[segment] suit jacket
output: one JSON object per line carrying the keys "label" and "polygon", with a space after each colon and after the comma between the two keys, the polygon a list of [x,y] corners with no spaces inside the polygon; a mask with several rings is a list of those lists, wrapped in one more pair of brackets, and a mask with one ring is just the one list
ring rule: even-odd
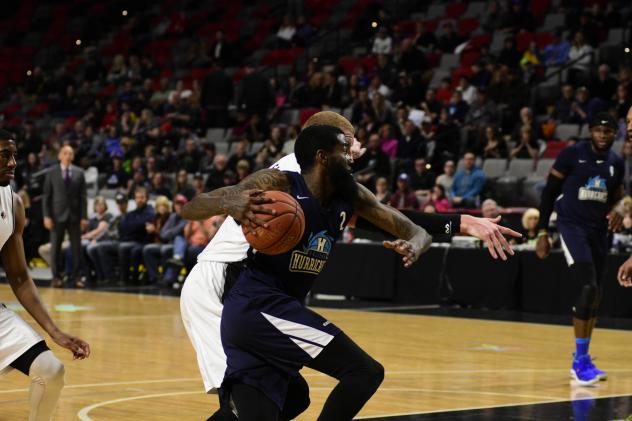
{"label": "suit jacket", "polygon": [[62,173],[61,165],[57,164],[46,175],[44,186],[43,203],[43,213],[44,217],[50,217],[57,222],[64,222],[68,221],[77,222],[83,219],[87,219],[87,199],[85,178],[83,170],[77,166],[71,165],[70,169],[71,175],[71,180],[67,186],[65,182]]}

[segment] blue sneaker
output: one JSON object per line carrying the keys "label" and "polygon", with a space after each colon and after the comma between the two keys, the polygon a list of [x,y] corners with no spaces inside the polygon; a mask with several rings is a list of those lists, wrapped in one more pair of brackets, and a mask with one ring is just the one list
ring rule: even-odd
{"label": "blue sneaker", "polygon": [[571,376],[579,385],[583,386],[592,385],[600,381],[597,373],[593,370],[593,366],[589,355],[584,355],[573,359],[572,367],[570,371],[571,372]]}
{"label": "blue sneaker", "polygon": [[595,360],[588,356],[589,358],[589,362],[588,366],[595,372],[600,381],[604,381],[607,380],[608,376],[605,372],[599,369],[595,366],[593,362]]}

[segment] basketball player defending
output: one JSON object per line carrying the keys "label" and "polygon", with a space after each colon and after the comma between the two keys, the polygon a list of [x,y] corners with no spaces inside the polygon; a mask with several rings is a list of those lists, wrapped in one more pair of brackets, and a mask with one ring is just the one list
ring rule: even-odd
{"label": "basketball player defending", "polygon": [[598,113],[592,120],[590,126],[591,140],[568,147],[561,152],[554,163],[541,199],[539,229],[536,251],[540,258],[548,257],[551,246],[547,230],[551,213],[554,209],[557,213],[557,227],[572,280],[580,288],[572,310],[576,349],[573,357],[571,376],[579,385],[589,385],[607,378],[607,374],[595,367],[588,352],[601,295],[601,282],[608,249],[607,230],[620,230],[622,218],[613,208],[623,196],[622,180],[624,168],[622,159],[610,150],[618,128],[617,122],[608,113]]}
{"label": "basketball player defending", "polygon": [[[241,263],[245,258],[249,246],[240,227],[230,215],[198,258],[198,262],[186,279],[181,294],[181,312],[184,325],[196,352],[199,367],[207,393],[213,393],[220,387],[226,368],[226,359],[220,339],[220,325],[222,309],[222,297],[225,288],[226,278],[233,282],[241,269]],[[496,224],[497,220],[491,220],[464,215],[423,214],[427,221],[421,225],[431,234],[454,233],[464,233],[484,240],[492,256],[506,258],[503,249],[513,254],[502,235],[520,236],[514,231]],[[340,114],[329,111],[322,111],[311,116],[302,128],[320,124],[331,125],[340,128],[351,143],[351,157],[356,160],[364,151],[354,137],[354,126]],[[271,167],[283,171],[301,172],[294,154],[289,154]],[[208,420],[231,420],[235,417],[227,406],[224,406]],[[191,219],[196,219],[196,215],[190,215],[186,206],[182,216]],[[293,411],[288,407],[288,415],[298,415],[302,410]],[[299,398],[287,401],[303,402]],[[300,384],[305,390],[308,384]],[[304,410],[310,402],[305,402]]]}
{"label": "basketball player defending", "polygon": [[[90,353],[89,345],[82,340],[64,333],[55,325],[47,311],[28,272],[24,251],[22,234],[25,224],[25,212],[23,204],[18,195],[13,193],[9,185],[14,176],[17,149],[12,134],[0,129],[0,242],[2,262],[9,284],[20,303],[57,344],[71,351],[75,359],[83,359],[88,357]],[[64,366],[49,349],[40,335],[19,316],[0,303],[0,373],[5,373],[13,367],[31,378],[29,394],[30,410],[29,421],[44,421],[50,420],[64,384]]]}

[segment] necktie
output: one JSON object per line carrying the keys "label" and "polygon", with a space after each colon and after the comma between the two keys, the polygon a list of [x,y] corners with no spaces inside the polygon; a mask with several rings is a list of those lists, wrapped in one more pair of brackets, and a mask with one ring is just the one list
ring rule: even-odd
{"label": "necktie", "polygon": [[68,166],[65,170],[64,177],[65,184],[68,185],[70,182],[70,170]]}

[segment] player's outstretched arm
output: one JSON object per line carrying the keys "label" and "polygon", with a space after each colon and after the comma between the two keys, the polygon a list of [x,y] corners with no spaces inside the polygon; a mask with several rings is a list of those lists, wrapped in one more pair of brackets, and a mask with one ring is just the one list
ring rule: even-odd
{"label": "player's outstretched arm", "polygon": [[237,221],[253,229],[259,225],[265,227],[265,223],[256,217],[257,213],[274,214],[272,210],[264,208],[264,204],[273,202],[273,200],[263,196],[263,192],[273,190],[289,192],[290,186],[287,176],[281,171],[273,169],[263,169],[252,174],[236,185],[222,188],[198,195],[183,207],[182,216],[189,220],[205,220],[216,215],[227,214],[231,216]]}
{"label": "player's outstretched arm", "polygon": [[429,248],[432,241],[432,238],[426,230],[415,224],[405,216],[393,208],[383,204],[378,201],[372,192],[358,183],[359,193],[354,205],[354,211],[361,217],[398,238],[394,241],[385,241],[384,246],[394,250],[403,256],[404,266],[408,268],[419,258],[419,256]]}
{"label": "player's outstretched arm", "polygon": [[460,233],[469,235],[477,238],[483,241],[487,247],[491,256],[495,259],[499,257],[503,260],[507,259],[505,252],[511,255],[515,254],[505,236],[506,235],[521,239],[521,234],[509,228],[499,225],[501,217],[491,218],[482,218],[464,214],[460,216]]}
{"label": "player's outstretched arm", "polygon": [[4,245],[0,253],[9,283],[18,300],[37,322],[51,337],[57,344],[70,350],[75,358],[82,359],[87,358],[90,354],[90,347],[85,341],[62,332],[55,324],[46,309],[28,272],[25,255],[22,235],[25,223],[25,213],[23,204],[19,196],[13,193],[15,226],[14,232]]}
{"label": "player's outstretched arm", "polygon": [[632,287],[632,255],[619,267],[617,279],[620,285],[624,287]]}
{"label": "player's outstretched arm", "polygon": [[[496,259],[500,256],[501,259],[506,260],[507,258],[505,251],[511,255],[515,254],[504,236],[506,235],[520,238],[521,234],[509,228],[499,225],[500,217],[492,219],[476,217],[464,214],[448,214],[426,213],[419,213],[415,222],[432,235],[448,234],[446,235],[461,234],[473,236],[483,241],[486,245],[492,257]],[[397,210],[393,209],[396,213],[401,213]]]}

